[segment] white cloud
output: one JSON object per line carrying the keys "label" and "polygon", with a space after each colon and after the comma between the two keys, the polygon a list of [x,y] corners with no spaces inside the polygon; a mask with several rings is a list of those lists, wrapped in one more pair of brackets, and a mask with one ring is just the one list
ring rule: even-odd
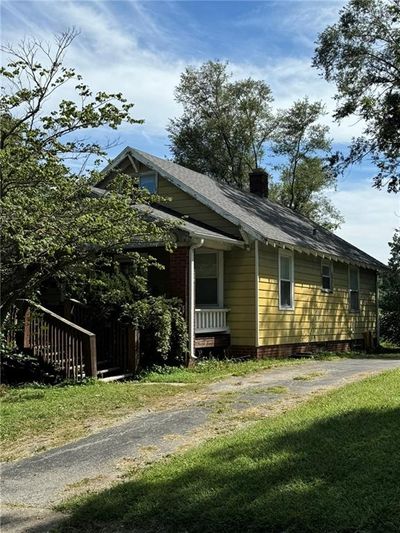
{"label": "white cloud", "polygon": [[383,190],[379,191],[371,187],[371,183],[365,182],[353,188],[329,193],[329,197],[345,218],[345,222],[340,230],[336,232],[342,238],[385,263],[388,259],[390,250],[388,244],[392,239],[395,228],[400,226],[400,197],[394,194],[390,194]]}
{"label": "white cloud", "polygon": [[[33,5],[20,2],[21,9],[16,9],[15,4],[6,1],[5,5],[12,15],[15,24],[6,24],[2,37],[14,42],[30,31],[51,42],[54,31],[60,31],[70,26],[75,26],[81,30],[81,34],[68,50],[67,63],[73,65],[92,88],[112,92],[122,92],[129,100],[134,102],[136,117],[145,119],[143,130],[148,136],[165,134],[165,129],[168,119],[180,114],[180,107],[174,100],[174,90],[184,69],[188,62],[175,53],[169,53],[174,37],[168,28],[157,23],[147,6],[139,2],[107,3],[94,0],[90,2],[35,2],[35,15],[30,17],[28,9]],[[266,51],[265,65],[231,62],[231,68],[237,77],[250,76],[267,81],[271,86],[275,100],[275,108],[289,107],[293,101],[306,95],[312,100],[323,100],[329,114],[322,120],[331,127],[331,135],[337,143],[345,143],[362,131],[362,124],[351,119],[339,125],[332,120],[334,88],[322,79],[311,65],[311,59],[285,57],[269,58]],[[325,24],[327,20],[331,20],[338,7],[326,5],[321,11],[319,2],[315,7],[305,4],[288,11],[288,18],[281,21],[283,25],[295,27],[304,33],[306,27]],[[151,48],[142,44],[144,28],[151,33]],[[125,6],[124,17],[115,6]],[[295,26],[292,18],[301,17]]]}

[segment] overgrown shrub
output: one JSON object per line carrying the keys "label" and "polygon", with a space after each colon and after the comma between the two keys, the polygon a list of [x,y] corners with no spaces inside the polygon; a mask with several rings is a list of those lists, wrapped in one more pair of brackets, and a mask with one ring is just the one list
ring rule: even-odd
{"label": "overgrown shrub", "polygon": [[155,297],[150,295],[148,298],[142,299],[132,303],[125,304],[123,309],[122,318],[140,329],[142,333],[141,337],[149,354],[154,353],[155,357],[148,357],[148,364],[167,363],[175,365],[185,363],[188,355],[188,332],[181,301],[176,298],[168,298],[161,296]]}

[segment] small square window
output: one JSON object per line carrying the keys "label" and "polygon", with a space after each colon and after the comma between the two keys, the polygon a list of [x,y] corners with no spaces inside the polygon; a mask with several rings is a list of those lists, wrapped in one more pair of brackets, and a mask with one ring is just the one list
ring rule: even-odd
{"label": "small square window", "polygon": [[157,177],[156,173],[147,173],[139,176],[139,187],[147,190],[149,193],[154,194],[157,192]]}

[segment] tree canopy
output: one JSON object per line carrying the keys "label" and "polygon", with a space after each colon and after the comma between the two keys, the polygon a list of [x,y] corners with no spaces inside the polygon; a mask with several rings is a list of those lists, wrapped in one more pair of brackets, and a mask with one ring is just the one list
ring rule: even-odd
{"label": "tree canopy", "polygon": [[331,141],[328,136],[329,128],[318,123],[324,112],[324,108],[321,102],[311,102],[305,98],[295,102],[289,109],[279,111],[277,115],[277,125],[272,138],[272,150],[282,161],[277,167],[280,173],[279,180],[271,187],[271,198],[331,230],[336,229],[343,221],[341,216],[324,193],[325,189],[334,188],[336,184],[336,176],[332,171],[328,162],[328,158],[331,148]]}
{"label": "tree canopy", "polygon": [[[328,137],[328,128],[319,124],[323,111],[322,103],[310,103],[306,98],[294,103],[291,108],[274,113],[272,109],[273,98],[269,86],[263,81],[251,79],[235,80],[228,70],[229,63],[208,61],[199,67],[189,67],[182,73],[180,82],[176,89],[176,99],[183,107],[183,114],[178,118],[170,120],[168,128],[171,143],[170,148],[177,163],[208,175],[218,180],[245,190],[249,189],[249,174],[253,169],[265,166],[273,167],[272,155],[279,156],[280,162],[278,166],[279,174],[278,180],[270,187],[272,199],[300,213],[330,229],[335,229],[343,221],[325,194],[325,189],[335,187],[336,179],[327,162],[331,147]],[[271,157],[266,161],[267,152]]]}
{"label": "tree canopy", "polygon": [[[0,102],[1,126],[0,154],[1,222],[2,255],[1,270],[2,283],[1,288],[2,319],[18,298],[33,297],[38,291],[45,280],[55,278],[72,283],[84,278],[91,278],[106,265],[110,266],[114,259],[133,239],[170,241],[169,228],[146,219],[142,213],[132,208],[133,203],[149,203],[151,197],[147,192],[135,187],[133,182],[116,192],[112,190],[100,197],[94,197],[90,186],[100,178],[96,167],[84,166],[89,157],[95,157],[98,163],[105,155],[104,147],[85,138],[83,132],[101,127],[116,128],[124,122],[134,125],[140,122],[132,117],[132,104],[127,102],[121,94],[93,93],[74,70],[63,65],[66,50],[76,36],[76,31],[70,30],[58,36],[54,45],[49,45],[34,38],[23,41],[16,47],[4,46],[3,51],[10,61],[0,70],[5,81]],[[74,95],[72,99],[57,99],[61,88],[68,85],[73,87]],[[146,266],[146,258],[136,255],[135,260]]]}
{"label": "tree canopy", "polygon": [[378,168],[374,178],[374,185],[378,188],[387,186],[388,191],[398,191],[400,186],[400,0],[352,0],[341,10],[338,22],[328,27],[319,35],[313,64],[322,71],[326,80],[336,85],[336,99],[337,105],[335,116],[338,121],[346,117],[354,116],[363,121],[364,127],[362,136],[353,139],[349,154],[337,156],[336,162],[340,170],[368,156]]}
{"label": "tree canopy", "polygon": [[177,102],[183,105],[183,114],[179,118],[171,119],[167,129],[171,143],[170,148],[177,163],[203,173],[240,188],[246,188],[248,181],[248,174],[252,169],[260,166],[264,153],[264,142],[270,137],[274,122],[271,107],[272,97],[270,88],[265,82],[249,78],[236,81],[228,70],[228,63],[208,61],[199,67],[187,67],[181,76],[180,82],[176,89],[175,95]]}

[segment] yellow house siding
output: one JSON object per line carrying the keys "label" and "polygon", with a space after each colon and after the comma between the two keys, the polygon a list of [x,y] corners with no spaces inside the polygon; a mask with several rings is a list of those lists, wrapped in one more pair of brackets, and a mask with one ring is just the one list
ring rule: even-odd
{"label": "yellow house siding", "polygon": [[294,252],[294,310],[279,310],[278,269],[278,249],[270,246],[260,245],[259,262],[259,345],[267,345],[335,340],[356,339],[362,338],[364,331],[370,330],[375,331],[376,325],[376,307],[375,298],[376,276],[373,270],[360,269],[360,313],[352,313],[349,309],[348,278],[348,265],[333,261],[333,292],[322,292],[321,287],[321,258]]}
{"label": "yellow house siding", "polygon": [[236,237],[240,237],[240,233],[237,227],[191,196],[173,185],[166,179],[159,177],[158,182],[158,194],[171,200],[164,202],[164,205],[184,215],[187,215],[200,222],[206,224]]}
{"label": "yellow house siding", "polygon": [[224,304],[226,308],[230,309],[228,316],[228,324],[230,328],[232,345],[255,345],[256,318],[255,313],[255,253],[253,244],[252,248],[248,250],[236,248],[224,253]]}

